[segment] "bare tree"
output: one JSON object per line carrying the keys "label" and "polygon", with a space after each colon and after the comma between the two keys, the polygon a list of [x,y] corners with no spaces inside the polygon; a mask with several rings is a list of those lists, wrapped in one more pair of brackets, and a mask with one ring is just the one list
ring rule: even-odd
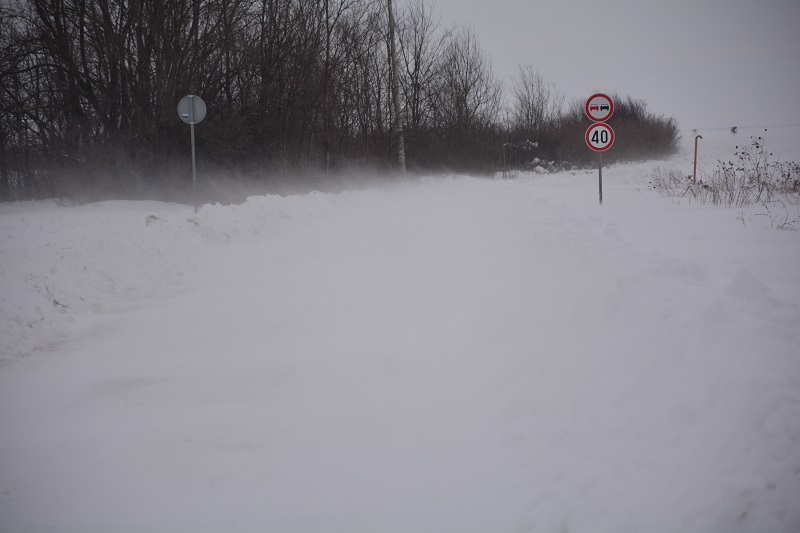
{"label": "bare tree", "polygon": [[429,121],[429,110],[426,105],[426,98],[431,91],[437,72],[436,67],[440,59],[444,43],[452,32],[448,31],[441,36],[436,35],[440,25],[439,19],[433,13],[433,4],[420,0],[412,0],[407,4],[403,19],[398,32],[403,65],[404,78],[403,89],[409,119],[408,124],[412,129],[420,128]]}
{"label": "bare tree", "polygon": [[501,108],[502,88],[492,72],[490,58],[480,46],[472,29],[462,29],[448,38],[437,66],[438,74],[431,100],[434,118],[434,126],[445,139],[445,148],[450,154],[449,163],[457,168],[465,170],[477,166],[489,165],[488,153],[494,151],[490,137],[494,135],[494,127]]}
{"label": "bare tree", "polygon": [[392,0],[387,0],[388,6],[390,55],[391,61],[393,102],[394,108],[394,142],[398,166],[403,173],[406,169],[404,140],[403,137],[403,117],[400,98],[398,62],[395,39],[395,23],[392,5]]}
{"label": "bare tree", "polygon": [[547,83],[538,71],[530,65],[520,65],[518,75],[512,81],[512,96],[513,122],[514,126],[521,128],[529,135],[536,135],[545,127],[553,124],[562,116],[566,96],[552,83]]}
{"label": "bare tree", "polygon": [[16,144],[15,139],[21,132],[21,121],[19,105],[15,105],[19,90],[21,64],[24,59],[26,52],[23,42],[25,38],[20,33],[21,17],[18,6],[14,6],[9,3],[3,2],[0,6],[0,202],[12,199],[12,167],[10,163],[11,151]]}
{"label": "bare tree", "polygon": [[492,71],[490,58],[480,46],[476,36],[471,29],[462,29],[448,39],[438,66],[439,74],[435,100],[438,104],[440,119],[445,126],[482,126],[491,123],[500,107],[501,97],[501,88]]}

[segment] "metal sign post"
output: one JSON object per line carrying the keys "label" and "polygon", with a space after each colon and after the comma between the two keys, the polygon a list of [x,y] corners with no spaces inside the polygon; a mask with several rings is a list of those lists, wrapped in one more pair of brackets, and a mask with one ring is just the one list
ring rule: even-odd
{"label": "metal sign post", "polygon": [[196,179],[196,165],[195,142],[194,127],[194,123],[190,123],[191,146],[192,164],[192,172],[193,194],[194,212],[197,213],[198,211],[197,190]]}
{"label": "metal sign post", "polygon": [[599,180],[599,204],[602,205],[603,201],[602,177],[602,152],[600,152],[599,155],[599,174],[598,172]]}
{"label": "metal sign post", "polygon": [[190,125],[191,141],[192,167],[194,210],[196,214],[198,211],[196,176],[196,165],[195,144],[194,125],[202,121],[206,114],[207,109],[204,101],[199,96],[189,95],[182,98],[178,105],[178,114],[182,121]]}
{"label": "metal sign post", "polygon": [[603,202],[602,177],[602,152],[610,148],[614,141],[614,130],[604,122],[610,118],[614,111],[614,104],[610,97],[604,94],[599,93],[591,96],[585,103],[585,110],[586,114],[594,123],[587,130],[585,136],[585,140],[589,148],[599,153],[598,179],[599,189],[599,202],[601,206]]}

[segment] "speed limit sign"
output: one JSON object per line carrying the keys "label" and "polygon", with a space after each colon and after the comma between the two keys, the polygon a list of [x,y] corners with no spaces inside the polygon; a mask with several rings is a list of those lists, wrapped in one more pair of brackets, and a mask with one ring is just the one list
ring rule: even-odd
{"label": "speed limit sign", "polygon": [[587,145],[593,150],[597,152],[602,152],[610,148],[614,141],[614,131],[607,123],[595,123],[588,128],[585,135]]}

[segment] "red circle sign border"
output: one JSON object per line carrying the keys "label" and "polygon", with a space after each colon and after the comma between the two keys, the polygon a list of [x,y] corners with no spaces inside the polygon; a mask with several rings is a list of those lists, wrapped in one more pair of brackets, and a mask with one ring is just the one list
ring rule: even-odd
{"label": "red circle sign border", "polygon": [[[613,101],[610,97],[605,94],[601,93],[596,93],[588,98],[585,104],[585,112],[588,118],[593,121],[599,123],[605,122],[607,120],[613,115],[614,111],[614,105]],[[593,117],[590,113],[589,105],[591,101],[597,97],[601,97],[608,101],[610,108],[609,112],[604,118],[600,119]]]}
{"label": "red circle sign border", "polygon": [[[591,125],[587,130],[585,136],[586,143],[589,148],[596,152],[602,152],[607,150],[613,145],[615,138],[614,130],[609,125],[602,122],[598,122]],[[591,132],[596,128],[604,128],[608,130],[610,134],[610,141],[605,147],[601,148],[597,148],[592,145],[589,139]]]}

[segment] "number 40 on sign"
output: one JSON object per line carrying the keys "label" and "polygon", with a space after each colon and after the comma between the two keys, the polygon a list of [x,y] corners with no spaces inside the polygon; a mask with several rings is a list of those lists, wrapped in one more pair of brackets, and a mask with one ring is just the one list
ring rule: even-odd
{"label": "number 40 on sign", "polygon": [[607,150],[614,143],[614,131],[607,123],[595,123],[588,128],[586,132],[586,144],[593,150],[599,152]]}

